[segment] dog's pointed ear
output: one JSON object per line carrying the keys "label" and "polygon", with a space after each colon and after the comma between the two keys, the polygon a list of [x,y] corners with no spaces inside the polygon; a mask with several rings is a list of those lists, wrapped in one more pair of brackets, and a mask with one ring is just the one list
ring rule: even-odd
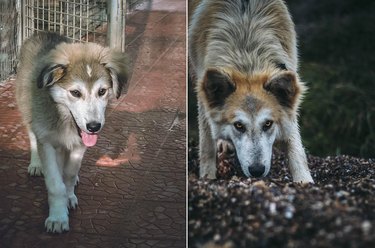
{"label": "dog's pointed ear", "polygon": [[66,66],[61,64],[53,64],[55,65],[50,65],[43,68],[43,69],[39,75],[37,80],[37,84],[38,88],[48,87],[51,86],[58,81],[63,78],[66,72]]}
{"label": "dog's pointed ear", "polygon": [[297,79],[295,73],[288,71],[280,74],[275,77],[270,79],[269,81],[264,84],[264,89],[274,95],[278,101],[281,105],[286,107],[293,108],[300,94],[301,90],[297,83]]}
{"label": "dog's pointed ear", "polygon": [[108,48],[107,53],[102,62],[104,66],[108,71],[111,77],[112,83],[113,91],[117,99],[121,96],[122,91],[126,93],[128,88],[128,82],[127,59],[125,55],[125,54],[118,51],[110,51]]}
{"label": "dog's pointed ear", "polygon": [[236,88],[235,85],[227,74],[216,69],[208,69],[204,77],[203,82],[203,90],[205,94],[209,104],[211,107],[215,107],[222,106],[224,103],[226,98],[235,91]]}

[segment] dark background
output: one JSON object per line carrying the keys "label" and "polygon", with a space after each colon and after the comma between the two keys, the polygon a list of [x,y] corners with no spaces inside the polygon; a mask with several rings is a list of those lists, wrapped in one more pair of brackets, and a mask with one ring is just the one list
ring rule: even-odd
{"label": "dark background", "polygon": [[[306,82],[309,89],[302,104],[300,122],[303,141],[308,153],[321,156],[346,154],[361,157],[375,157],[375,51],[375,1],[367,0],[358,1],[354,0],[304,0],[288,0],[286,1],[296,26],[298,38],[300,68],[299,73],[302,80]],[[193,83],[189,82],[189,144],[196,144],[198,139],[196,100],[192,87]]]}

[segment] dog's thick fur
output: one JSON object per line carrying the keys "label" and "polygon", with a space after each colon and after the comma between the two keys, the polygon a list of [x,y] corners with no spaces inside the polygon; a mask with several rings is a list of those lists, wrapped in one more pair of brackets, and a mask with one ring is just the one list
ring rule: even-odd
{"label": "dog's thick fur", "polygon": [[243,172],[247,176],[265,176],[269,171],[271,162],[272,148],[275,141],[281,141],[286,147],[289,160],[289,165],[294,181],[299,182],[314,182],[308,169],[306,157],[301,141],[297,119],[298,115],[298,108],[306,86],[299,80],[297,72],[297,60],[296,37],[294,26],[283,0],[235,0],[231,1],[219,0],[189,1],[189,9],[191,13],[189,27],[189,61],[191,68],[192,76],[196,81],[196,88],[198,99],[200,146],[200,177],[216,178],[216,154],[223,151],[223,141],[225,146],[233,146]]}
{"label": "dog's thick fur", "polygon": [[31,145],[31,160],[28,170],[30,175],[44,175],[48,193],[49,209],[49,217],[45,220],[45,225],[48,232],[61,232],[69,230],[68,208],[74,208],[79,204],[73,189],[78,181],[78,174],[83,156],[87,146],[95,145],[98,132],[103,128],[106,105],[110,96],[114,95],[118,98],[126,85],[127,76],[125,55],[93,43],[70,43],[68,39],[53,33],[41,33],[33,36],[27,40],[21,48],[19,69],[17,75],[16,96],[19,108],[28,131]]}

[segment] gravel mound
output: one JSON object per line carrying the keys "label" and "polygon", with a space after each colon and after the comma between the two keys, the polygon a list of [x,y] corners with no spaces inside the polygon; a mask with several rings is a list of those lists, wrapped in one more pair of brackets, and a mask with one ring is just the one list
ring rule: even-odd
{"label": "gravel mound", "polygon": [[223,175],[217,180],[199,179],[198,174],[199,166],[196,146],[190,144],[189,152],[188,215],[188,229],[189,247],[337,247],[375,247],[375,160],[343,156],[321,158],[308,155],[308,164],[316,184],[307,184],[303,185],[293,183],[286,165],[285,156],[275,150],[270,174],[265,178],[261,179],[245,178],[229,169],[230,175]]}

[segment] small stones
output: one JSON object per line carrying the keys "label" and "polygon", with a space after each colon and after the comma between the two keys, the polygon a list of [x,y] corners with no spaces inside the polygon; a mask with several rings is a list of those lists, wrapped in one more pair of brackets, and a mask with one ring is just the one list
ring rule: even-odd
{"label": "small stones", "polygon": [[286,219],[290,219],[293,218],[294,212],[295,214],[295,209],[293,205],[288,205],[285,210],[284,215],[284,216]]}
{"label": "small stones", "polygon": [[370,232],[372,228],[372,225],[370,221],[366,220],[362,222],[361,227],[362,231],[364,234],[365,235],[369,235]]}
{"label": "small stones", "polygon": [[227,242],[232,242],[234,247],[354,247],[372,247],[375,243],[374,225],[375,193],[375,161],[371,159],[360,159],[347,156],[332,156],[324,158],[308,156],[309,167],[316,183],[303,185],[293,183],[285,162],[285,155],[278,152],[274,153],[270,174],[264,179],[246,178],[236,172],[235,164],[230,164],[229,161],[219,160],[218,170],[224,165],[227,175],[223,169],[218,175],[218,180],[198,179],[199,165],[196,146],[189,146],[189,183],[188,188],[189,246],[194,247],[204,244],[212,244],[208,247],[222,247]]}
{"label": "small stones", "polygon": [[276,208],[276,203],[272,202],[273,203],[270,203],[269,207],[269,211],[271,215],[275,215],[277,213]]}
{"label": "small stones", "polygon": [[219,241],[221,238],[220,234],[215,234],[213,240],[215,241]]}

